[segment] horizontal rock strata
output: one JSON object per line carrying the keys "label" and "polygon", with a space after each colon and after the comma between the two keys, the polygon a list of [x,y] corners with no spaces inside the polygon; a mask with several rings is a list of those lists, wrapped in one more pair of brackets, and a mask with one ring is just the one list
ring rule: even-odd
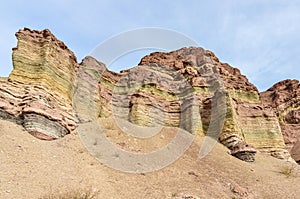
{"label": "horizontal rock strata", "polygon": [[17,47],[13,49],[13,64],[14,68],[8,79],[1,79],[0,90],[0,118],[12,120],[23,125],[26,130],[35,136],[41,139],[52,140],[63,136],[75,129],[76,124],[73,112],[72,98],[73,94],[73,88],[78,66],[75,55],[66,47],[64,43],[56,39],[54,35],[49,30],[39,31],[32,31],[26,28],[16,33],[18,41]]}
{"label": "horizontal rock strata", "polygon": [[[241,74],[239,70],[220,62],[212,52],[199,48],[184,48],[170,53],[153,53],[143,58],[138,66],[120,73],[115,73],[105,70],[101,72],[101,80],[99,84],[99,98],[96,104],[100,117],[113,116],[131,121],[133,123],[144,126],[165,125],[183,128],[195,134],[208,135],[217,139],[233,151],[236,156],[248,161],[254,161],[255,148],[269,153],[278,158],[287,158],[289,155],[285,149],[285,145],[276,114],[270,109],[264,109],[257,88],[250,83],[245,76]],[[214,104],[213,100],[216,93],[222,89],[226,90],[225,101]],[[223,123],[221,134],[214,134],[214,126],[220,125],[215,120]],[[224,106],[219,104],[225,103],[226,112],[224,116],[214,111],[220,112]]]}
{"label": "horizontal rock strata", "polygon": [[276,114],[279,119],[279,121],[287,148],[290,152],[293,158],[299,163],[300,161],[300,86],[298,80],[286,80],[276,84],[272,87],[266,91],[261,93],[262,99],[264,103],[265,108],[271,108]]}
{"label": "horizontal rock strata", "polygon": [[26,28],[16,33],[18,44],[13,50],[13,61],[14,69],[8,78],[0,78],[0,118],[10,120],[22,125],[31,134],[41,139],[50,140],[59,138],[73,131],[78,123],[83,123],[103,117],[114,117],[117,123],[118,119],[129,121],[137,125],[150,127],[163,125],[182,128],[193,134],[204,136],[209,136],[221,142],[230,149],[231,154],[245,161],[253,162],[256,150],[264,151],[278,158],[285,159],[289,157],[288,150],[296,161],[300,161],[299,152],[300,143],[298,134],[299,130],[300,113],[298,108],[300,99],[299,83],[295,81],[282,82],[265,92],[259,93],[257,89],[239,70],[221,62],[212,52],[200,48],[190,47],[167,53],[158,52],[145,56],[136,67],[116,73],[108,70],[104,64],[91,57],[85,57],[79,65],[74,54],[48,30],[33,31]]}

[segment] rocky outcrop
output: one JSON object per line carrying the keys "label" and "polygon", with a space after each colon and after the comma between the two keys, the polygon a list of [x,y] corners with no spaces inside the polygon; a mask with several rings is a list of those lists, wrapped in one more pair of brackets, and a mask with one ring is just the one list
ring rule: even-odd
{"label": "rocky outcrop", "polygon": [[[190,47],[167,53],[157,52],[144,57],[136,67],[116,73],[108,70],[104,64],[91,57],[86,57],[79,65],[74,54],[48,30],[40,31],[33,31],[25,28],[16,33],[18,44],[13,50],[13,59],[14,69],[8,78],[0,78],[0,118],[15,121],[36,137],[47,140],[56,139],[73,131],[78,123],[82,123],[100,118],[113,116],[117,119],[126,120],[141,126],[159,126],[163,125],[182,128],[193,134],[206,135],[218,140],[231,150],[231,154],[245,161],[253,161],[257,149],[268,153],[279,158],[288,158],[288,154],[285,143],[290,147],[290,152],[298,151],[297,141],[287,129],[291,129],[296,132],[299,117],[297,106],[299,99],[281,97],[282,90],[276,94],[271,94],[273,90],[260,94],[257,89],[239,70],[219,61],[217,57],[211,52],[200,48]],[[285,137],[284,141],[281,129],[283,129]],[[268,99],[279,95],[272,101]],[[279,104],[274,107],[273,102]],[[296,89],[293,83],[292,89]]]}
{"label": "rocky outcrop", "polygon": [[[166,65],[179,71],[187,78],[195,91],[195,95],[200,99],[198,102],[200,109],[200,116],[202,121],[203,133],[206,134],[211,122],[211,98],[212,92],[208,90],[209,85],[203,78],[205,75],[201,73],[202,68],[208,67],[221,78],[219,82],[224,83],[224,88],[228,91],[226,105],[227,111],[223,129],[219,139],[223,143],[231,150],[240,143],[246,143],[252,145],[256,148],[267,152],[279,158],[285,158],[288,156],[283,139],[277,117],[271,109],[265,109],[261,101],[257,88],[249,82],[247,78],[241,74],[239,70],[228,65],[228,64],[219,62],[218,58],[211,52],[200,48],[185,48],[183,49],[169,53],[154,53],[142,59],[141,64],[158,63]],[[193,67],[199,73],[191,72],[190,67]]]}
{"label": "rocky outcrop", "polygon": [[231,150],[231,155],[232,155],[244,161],[249,162],[254,162],[255,160],[254,156],[256,152],[255,148],[254,147],[250,145],[245,143],[246,142],[239,142],[233,146]]}
{"label": "rocky outcrop", "polygon": [[[101,78],[101,74],[107,70],[104,64],[100,62],[89,56],[84,58],[80,64],[80,67],[77,73],[77,77],[74,86],[73,104],[74,112],[76,113],[76,117],[79,121],[81,123],[89,121],[92,119],[97,119],[101,115],[100,111],[105,107],[103,100],[109,99],[109,96],[105,95],[103,92],[99,91],[99,82]],[[106,106],[109,106],[109,102],[108,104]],[[100,95],[102,96],[100,99]]]}
{"label": "rocky outcrop", "polygon": [[284,138],[285,143],[293,158],[299,163],[300,161],[300,86],[298,80],[286,80],[276,84],[272,87],[266,91],[261,93],[262,98],[265,108],[271,108],[276,114],[279,119],[280,124]]}
{"label": "rocky outcrop", "polygon": [[[254,161],[255,148],[269,153],[278,158],[286,158],[290,155],[286,151],[281,131],[276,114],[271,110],[263,107],[257,88],[249,82],[247,78],[241,74],[239,70],[219,61],[213,53],[200,48],[184,48],[170,53],[153,53],[143,58],[138,66],[120,73],[114,73],[107,70],[101,72],[101,80],[99,84],[99,102],[96,106],[100,117],[107,117],[113,115],[117,118],[122,118],[142,126],[164,125],[183,128],[194,134],[207,135],[219,140],[230,149],[235,156],[248,161]],[[224,101],[213,104],[214,97],[220,90],[226,90]],[[214,126],[221,125],[214,121],[224,123],[220,136],[214,133]],[[225,115],[220,114],[225,107]]]}
{"label": "rocky outcrop", "polygon": [[3,119],[9,119],[23,125],[28,132],[39,138],[47,140],[55,139],[63,136],[75,129],[76,121],[73,112],[72,98],[73,94],[74,84],[78,67],[75,55],[66,47],[64,43],[58,40],[49,30],[37,31],[32,31],[26,28],[16,33],[18,41],[17,47],[13,49],[13,64],[14,68],[8,79],[1,79],[0,90],[0,117]]}

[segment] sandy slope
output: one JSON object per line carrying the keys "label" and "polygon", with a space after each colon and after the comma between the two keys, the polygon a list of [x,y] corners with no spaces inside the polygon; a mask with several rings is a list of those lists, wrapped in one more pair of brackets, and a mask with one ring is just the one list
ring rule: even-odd
{"label": "sandy slope", "polygon": [[[197,138],[187,152],[177,161],[171,165],[159,171],[145,174],[128,174],[108,168],[100,163],[88,153],[76,134],[69,135],[60,140],[50,142],[38,140],[25,132],[20,126],[6,121],[0,121],[0,198],[36,198],[81,189],[91,189],[97,191],[99,198],[175,198],[185,194],[205,198],[300,198],[300,170],[298,165],[295,169],[292,176],[288,177],[279,172],[291,164],[262,154],[257,154],[257,161],[253,163],[245,163],[227,154],[227,149],[218,143],[214,149],[206,158],[199,160],[197,155],[201,144],[201,139]],[[127,146],[131,144],[127,137],[118,137],[118,130],[113,128],[106,132],[116,140],[123,140]],[[168,137],[164,136],[160,138],[164,144]]]}

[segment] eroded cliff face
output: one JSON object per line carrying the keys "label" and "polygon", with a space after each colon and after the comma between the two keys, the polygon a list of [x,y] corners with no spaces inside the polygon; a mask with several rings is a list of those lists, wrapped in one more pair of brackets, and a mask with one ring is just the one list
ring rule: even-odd
{"label": "eroded cliff face", "polygon": [[[18,45],[13,51],[13,59],[14,69],[8,78],[0,78],[0,118],[14,121],[24,126],[27,131],[39,138],[48,140],[60,138],[73,131],[77,124],[103,117],[109,117],[113,116],[121,120],[126,120],[138,125],[147,126],[163,125],[182,128],[194,134],[210,136],[220,141],[231,150],[232,155],[246,161],[253,161],[256,149],[269,153],[278,158],[289,158],[285,143],[293,145],[293,151],[298,150],[295,139],[288,141],[289,137],[285,135],[285,142],[281,130],[292,129],[293,133],[297,127],[299,115],[295,106],[300,99],[291,97],[284,101],[289,112],[279,110],[278,106],[268,105],[268,93],[260,95],[258,91],[239,70],[219,61],[217,57],[211,52],[200,48],[190,47],[167,53],[156,52],[144,57],[136,67],[116,73],[108,70],[104,64],[91,57],[86,57],[79,65],[74,54],[48,30],[40,31],[32,31],[27,28],[16,33],[18,40]],[[282,121],[289,121],[289,125],[285,125]],[[281,114],[286,113],[283,120]]]}
{"label": "eroded cliff face", "polygon": [[37,31],[32,31],[26,28],[15,33],[18,40],[18,46],[13,49],[13,70],[9,77],[1,80],[0,89],[0,118],[12,120],[23,125],[28,132],[39,138],[49,140],[62,137],[75,129],[75,118],[73,114],[72,96],[73,96],[74,83],[78,67],[75,55],[66,47],[64,43],[58,40],[49,30]]}
{"label": "eroded cliff face", "polygon": [[[120,73],[114,73],[106,70],[98,72],[102,78],[99,84],[99,96],[97,106],[99,117],[108,117],[113,115],[117,118],[121,118],[142,126],[164,125],[182,128],[194,134],[207,135],[218,139],[231,150],[232,154],[247,161],[252,161],[256,148],[279,158],[288,158],[289,154],[286,150],[277,116],[272,109],[263,107],[257,88],[249,82],[247,78],[241,74],[239,70],[219,61],[213,53],[204,49],[190,47],[167,53],[153,53],[143,58],[138,66]],[[219,125],[217,121],[223,124],[220,135],[212,134]],[[90,64],[82,62],[87,67]],[[221,112],[225,106],[225,113]],[[222,95],[225,99],[221,100]],[[221,92],[223,95],[217,94]]]}
{"label": "eroded cliff face", "polygon": [[[169,53],[155,53],[142,59],[141,64],[153,63],[160,63],[179,70],[183,74],[187,72],[188,67],[193,67],[197,70],[199,74],[189,74],[188,79],[189,77],[192,87],[196,90],[203,90],[208,91],[208,85],[203,84],[203,74],[199,73],[199,69],[206,65],[214,69],[220,77],[225,89],[228,93],[227,102],[227,112],[223,130],[219,139],[222,143],[231,148],[239,142],[242,141],[252,145],[256,148],[266,151],[277,157],[284,158],[288,155],[285,150],[285,146],[279,124],[276,116],[271,109],[267,109],[263,107],[257,88],[249,82],[247,78],[241,74],[239,70],[230,66],[229,64],[219,62],[218,58],[211,52],[200,48],[188,48]],[[204,135],[211,121],[210,118],[210,98],[213,93],[207,92],[201,92],[196,94],[199,96],[200,114],[202,120]]]}
{"label": "eroded cliff face", "polygon": [[292,156],[299,164],[300,162],[300,86],[298,80],[286,80],[276,84],[272,87],[266,91],[261,93],[262,98],[265,108],[272,108],[278,117],[286,145]]}

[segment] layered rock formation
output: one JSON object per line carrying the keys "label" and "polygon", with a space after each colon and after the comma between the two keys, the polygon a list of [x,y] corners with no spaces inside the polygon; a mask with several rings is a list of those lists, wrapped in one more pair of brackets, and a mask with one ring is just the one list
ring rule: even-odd
{"label": "layered rock formation", "polygon": [[[206,66],[215,71],[214,74],[219,74],[220,79],[219,83],[223,83],[227,93],[226,105],[227,111],[223,129],[221,134],[219,140],[229,148],[232,149],[241,143],[249,143],[241,146],[247,146],[244,151],[255,151],[251,148],[251,144],[256,148],[266,151],[277,157],[283,158],[287,155],[280,128],[276,115],[270,110],[264,108],[261,101],[257,88],[248,81],[246,77],[241,74],[239,70],[219,61],[217,57],[212,52],[204,50],[200,48],[186,48],[168,54],[162,53],[155,53],[142,59],[141,64],[145,64],[154,62],[163,64],[176,69],[183,73],[189,79],[192,86],[200,100],[198,101],[204,134],[206,133],[212,120],[210,116],[211,108],[211,96],[213,93],[208,91],[208,86],[203,80],[203,76],[200,69]],[[198,69],[198,76],[193,73],[185,74],[189,66]],[[198,93],[199,89],[203,92]]]}
{"label": "layered rock formation", "polygon": [[[59,138],[71,132],[76,128],[76,124],[94,120],[100,117],[114,117],[121,120],[127,120],[135,124],[143,126],[158,126],[163,125],[182,128],[192,133],[203,136],[207,135],[221,142],[231,150],[231,154],[246,161],[254,161],[254,155],[257,149],[268,153],[279,158],[286,158],[290,155],[286,150],[286,142],[292,154],[297,148],[297,141],[289,131],[296,132],[299,119],[298,106],[299,98],[287,97],[289,98],[278,97],[272,98],[280,94],[271,94],[279,89],[281,93],[287,89],[275,88],[261,94],[257,90],[239,70],[219,61],[212,52],[199,48],[190,47],[167,53],[156,52],[144,57],[137,67],[116,73],[106,69],[105,65],[90,57],[86,57],[79,65],[74,55],[64,44],[53,36],[49,30],[35,31],[25,29],[16,33],[18,40],[18,45],[13,51],[13,59],[14,69],[8,78],[0,78],[0,118],[14,121],[24,126],[30,133],[39,138],[49,140]],[[290,86],[297,91],[295,95],[299,96],[299,87]],[[285,142],[282,134],[281,127],[285,135]],[[279,105],[273,105],[277,100]],[[292,155],[297,160],[298,156]]]}
{"label": "layered rock formation", "polygon": [[265,107],[273,109],[279,119],[280,124],[286,145],[292,156],[299,164],[300,162],[300,86],[298,80],[286,80],[276,84],[272,87],[266,91],[261,93],[262,99]]}
{"label": "layered rock formation", "polygon": [[[230,149],[234,155],[248,161],[252,161],[255,151],[254,147],[267,152],[278,158],[287,158],[288,156],[277,117],[272,110],[263,107],[257,88],[250,83],[245,76],[241,74],[239,70],[220,62],[212,52],[199,48],[185,48],[169,53],[153,53],[143,58],[138,66],[128,70],[122,71],[118,74],[106,70],[101,72],[101,80],[99,84],[100,94],[99,105],[99,117],[107,117],[113,115],[117,118],[125,119],[139,125],[150,126],[157,124],[182,128],[194,134],[207,135],[219,140]],[[216,134],[220,129],[222,124],[222,134]],[[221,90],[224,95],[217,95]],[[214,98],[218,102],[213,105]]]}
{"label": "layered rock formation", "polygon": [[76,122],[73,113],[72,97],[78,66],[75,55],[66,47],[64,43],[56,39],[54,35],[49,30],[37,31],[32,31],[26,28],[16,33],[18,41],[17,47],[13,49],[13,64],[14,68],[8,79],[1,79],[0,90],[0,118],[12,120],[23,125],[28,132],[39,138],[49,140],[62,137],[75,129]]}

